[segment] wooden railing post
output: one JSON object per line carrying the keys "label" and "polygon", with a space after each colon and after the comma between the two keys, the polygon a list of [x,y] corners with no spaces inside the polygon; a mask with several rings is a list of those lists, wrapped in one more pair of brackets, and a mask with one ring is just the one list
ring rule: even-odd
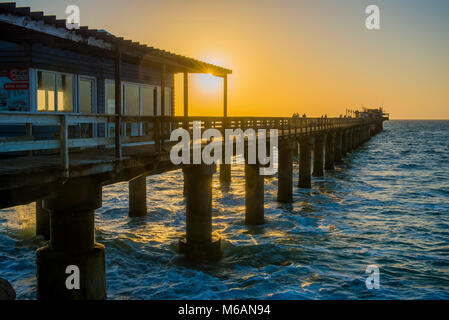
{"label": "wooden railing post", "polygon": [[116,116],[115,123],[115,157],[119,159],[123,158],[122,157],[121,138],[121,119],[122,109],[121,104],[122,100],[121,89],[122,91],[121,84],[121,50],[118,44],[116,48],[115,65],[115,112]]}
{"label": "wooden railing post", "polygon": [[159,117],[155,117],[154,126],[154,134],[155,146],[155,150],[158,154],[161,150],[161,145],[160,136],[161,138],[160,131],[160,127],[161,129],[160,123],[160,119]]}
{"label": "wooden railing post", "polygon": [[[26,136],[30,138],[31,140],[33,136],[33,131],[32,127],[33,129],[32,123],[26,123]],[[33,155],[33,151],[28,151],[27,154],[28,156],[32,156]]]}
{"label": "wooden railing post", "polygon": [[63,172],[62,174],[64,178],[68,178],[69,174],[69,161],[68,140],[68,132],[67,119],[67,115],[60,115],[60,150],[62,165]]}

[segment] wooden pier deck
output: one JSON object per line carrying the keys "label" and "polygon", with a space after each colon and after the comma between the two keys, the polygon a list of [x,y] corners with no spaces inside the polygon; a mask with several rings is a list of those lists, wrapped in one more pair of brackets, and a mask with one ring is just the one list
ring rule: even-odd
{"label": "wooden pier deck", "polygon": [[[293,203],[293,154],[299,150],[299,175],[298,188],[311,188],[312,149],[313,153],[313,176],[322,176],[325,170],[333,170],[335,162],[342,161],[343,156],[382,130],[383,118],[298,118],[238,117],[183,117],[161,116],[141,117],[98,115],[19,113],[0,113],[0,126],[22,126],[26,135],[0,138],[0,209],[36,201],[36,235],[40,235],[49,240],[47,245],[36,250],[38,299],[106,299],[105,247],[95,241],[95,210],[102,206],[102,186],[122,181],[129,181],[129,217],[147,215],[146,176],[182,168],[184,175],[184,193],[186,200],[186,237],[179,240],[178,249],[187,259],[216,260],[222,257],[221,240],[212,234],[212,176],[216,171],[216,164],[190,164],[174,165],[170,158],[170,150],[177,141],[170,141],[171,132],[178,128],[186,129],[192,134],[197,128],[206,129],[213,128],[222,133],[229,129],[238,134],[241,142],[247,139],[249,151],[249,134],[257,140],[273,129],[277,130],[278,140],[277,152],[278,156],[278,202]],[[250,225],[264,224],[264,174],[260,169],[265,166],[261,162],[251,163],[244,149],[245,163],[245,224]],[[66,290],[66,266],[77,266],[82,280],[81,290]],[[220,162],[220,181],[231,184],[231,164]],[[44,137],[35,129],[43,126],[53,128],[54,135]],[[90,136],[76,134],[81,125],[89,128]],[[210,142],[202,140],[201,148]]]}
{"label": "wooden pier deck", "polygon": [[[169,155],[172,144],[169,140],[170,131],[181,127],[192,129],[194,121],[200,121],[203,128],[255,130],[262,129],[278,129],[280,139],[297,138],[303,135],[311,135],[332,130],[339,130],[366,125],[374,126],[375,121],[363,119],[345,118],[290,118],[246,117],[171,117],[167,116],[147,117],[132,117],[122,116],[122,123],[142,127],[139,135],[121,137],[121,144],[117,146],[114,137],[98,137],[71,138],[67,136],[68,127],[83,124],[103,125],[105,128],[115,123],[115,116],[95,115],[84,116],[68,114],[57,115],[52,114],[18,113],[0,114],[0,125],[26,125],[29,131],[28,136],[8,138],[0,138],[0,171],[0,190],[3,195],[0,200],[0,208],[27,203],[51,194],[57,185],[63,183],[69,178],[77,178],[85,176],[95,176],[105,184],[128,180],[143,174],[149,175],[180,168],[170,163]],[[49,126],[57,128],[58,135],[51,139],[44,140],[34,137],[32,127]],[[121,148],[122,158],[117,158],[116,148]],[[34,155],[18,155],[14,156],[14,152],[26,152]],[[50,154],[38,153],[43,150],[53,150]]]}

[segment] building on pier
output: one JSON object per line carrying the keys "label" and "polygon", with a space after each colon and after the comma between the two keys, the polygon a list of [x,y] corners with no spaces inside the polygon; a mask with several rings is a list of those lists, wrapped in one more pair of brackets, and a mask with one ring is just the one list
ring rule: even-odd
{"label": "building on pier", "polygon": [[[66,20],[47,15],[42,12],[32,12],[29,7],[16,7],[15,3],[0,3],[0,112],[60,113],[79,114],[118,114],[135,116],[174,115],[174,74],[185,73],[184,85],[188,83],[188,73],[207,73],[226,78],[231,70],[128,40],[113,35],[103,30],[90,29],[82,26],[78,29],[70,30],[66,29]],[[70,127],[69,134],[76,137],[90,136],[97,137],[113,135],[114,127],[105,128],[100,126],[86,125]],[[25,125],[0,126],[0,137],[8,137],[26,135]],[[48,137],[55,134],[56,128],[45,126],[34,127],[34,136]],[[124,125],[123,130],[132,136],[138,135],[143,129],[136,123],[129,125]],[[115,94],[118,87],[121,94]],[[120,95],[120,103],[115,102]]]}

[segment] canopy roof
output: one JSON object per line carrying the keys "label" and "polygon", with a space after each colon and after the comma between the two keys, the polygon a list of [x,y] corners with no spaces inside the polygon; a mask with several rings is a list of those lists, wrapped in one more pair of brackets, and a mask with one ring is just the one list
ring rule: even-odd
{"label": "canopy roof", "polygon": [[225,68],[191,58],[128,40],[115,36],[104,30],[90,29],[83,25],[79,29],[67,30],[65,19],[58,19],[52,15],[46,15],[42,12],[32,12],[30,7],[16,7],[15,2],[8,2],[6,3],[0,3],[0,30],[2,30],[2,39],[8,38],[15,41],[38,42],[54,46],[61,47],[67,50],[78,50],[100,55],[107,51],[107,56],[113,56],[116,47],[121,47],[123,59],[130,59],[132,62],[165,65],[167,71],[172,72],[209,73],[218,76],[224,76],[233,72],[229,69]]}

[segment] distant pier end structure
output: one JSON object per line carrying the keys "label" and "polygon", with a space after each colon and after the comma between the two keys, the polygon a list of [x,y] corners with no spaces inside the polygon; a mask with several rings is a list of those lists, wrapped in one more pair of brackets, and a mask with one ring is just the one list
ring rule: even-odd
{"label": "distant pier end structure", "polygon": [[[177,169],[184,171],[184,193],[186,200],[186,237],[179,242],[179,250],[189,259],[219,259],[221,255],[220,239],[212,236],[212,193],[211,178],[217,169],[215,164],[174,165],[170,160],[170,133],[177,128],[192,130],[194,121],[200,121],[202,128],[215,128],[222,132],[226,129],[277,129],[279,134],[278,202],[293,202],[292,162],[299,146],[299,187],[311,188],[312,148],[315,154],[313,175],[323,175],[350,152],[382,130],[382,121],[389,119],[381,109],[366,110],[355,117],[324,118],[248,117],[228,117],[227,78],[231,70],[113,36],[106,31],[83,28],[67,31],[64,20],[9,3],[0,4],[0,208],[36,202],[36,234],[49,240],[48,245],[37,250],[37,291],[39,299],[104,299],[106,295],[105,246],[95,242],[94,211],[102,206],[102,187],[122,181],[129,181],[129,217],[147,215],[146,176]],[[198,117],[189,115],[188,78],[189,73],[208,73],[223,78],[223,115],[218,117]],[[245,223],[249,224],[264,224],[264,197],[263,178],[258,171],[260,164],[245,164],[246,198]],[[184,115],[174,115],[174,76],[177,72],[184,74]],[[79,291],[66,288],[67,266],[77,266],[81,277]],[[231,180],[231,164],[219,164],[221,183],[228,184]]]}

